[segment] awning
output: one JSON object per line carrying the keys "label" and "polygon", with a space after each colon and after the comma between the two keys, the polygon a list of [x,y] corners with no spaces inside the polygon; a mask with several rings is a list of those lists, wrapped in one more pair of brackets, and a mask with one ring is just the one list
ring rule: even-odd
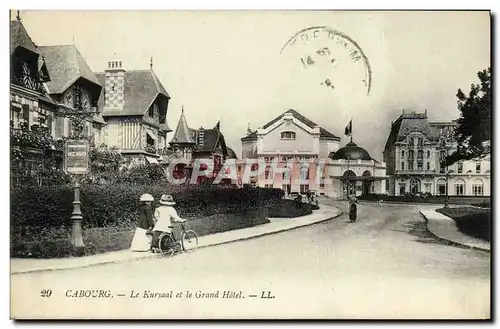
{"label": "awning", "polygon": [[149,164],[157,164],[159,163],[157,159],[153,157],[145,156],[146,159]]}
{"label": "awning", "polygon": [[150,137],[151,138],[154,140],[157,140],[156,136],[152,133],[149,131],[147,131],[147,133]]}
{"label": "awning", "polygon": [[353,181],[373,181],[384,180],[388,179],[388,177],[384,177],[364,176],[351,176],[347,177],[343,176],[330,176],[330,178],[337,179],[343,181],[348,181],[346,180]]}

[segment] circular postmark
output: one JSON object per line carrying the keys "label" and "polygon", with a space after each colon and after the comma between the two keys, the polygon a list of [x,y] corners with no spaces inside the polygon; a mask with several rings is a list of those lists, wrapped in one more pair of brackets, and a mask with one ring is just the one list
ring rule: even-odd
{"label": "circular postmark", "polygon": [[282,48],[280,52],[282,55],[286,53],[293,57],[293,60],[304,69],[310,71],[316,71],[314,78],[320,85],[331,90],[338,90],[342,84],[350,83],[350,89],[362,88],[369,95],[372,84],[372,73],[368,59],[356,41],[344,33],[325,26],[317,26],[304,29],[298,32],[289,39]]}

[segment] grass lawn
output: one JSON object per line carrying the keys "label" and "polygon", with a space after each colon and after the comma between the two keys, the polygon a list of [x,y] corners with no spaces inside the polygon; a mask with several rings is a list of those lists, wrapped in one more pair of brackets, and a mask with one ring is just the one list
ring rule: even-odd
{"label": "grass lawn", "polygon": [[459,208],[446,208],[437,209],[436,211],[445,215],[455,220],[457,226],[461,232],[470,236],[488,241],[490,241],[491,213],[489,209],[481,209],[469,207],[461,207]]}

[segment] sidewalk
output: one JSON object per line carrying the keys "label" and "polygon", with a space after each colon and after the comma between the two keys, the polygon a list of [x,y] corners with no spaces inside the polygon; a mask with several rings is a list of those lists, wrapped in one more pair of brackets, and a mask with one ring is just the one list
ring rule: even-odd
{"label": "sidewalk", "polygon": [[453,219],[435,211],[435,209],[431,209],[427,210],[421,210],[420,212],[426,220],[428,230],[440,240],[444,240],[463,247],[490,252],[491,250],[491,245],[486,241],[469,236],[459,231],[458,227]]}
{"label": "sidewalk", "polygon": [[[326,205],[320,205],[320,209],[313,212],[313,214],[293,219],[285,218],[270,218],[270,223],[259,225],[253,227],[219,233],[199,237],[199,248],[218,245],[236,241],[249,239],[302,227],[329,220],[339,216],[343,213],[340,209]],[[111,263],[125,262],[158,257],[158,255],[147,252],[132,252],[128,250],[107,253],[89,256],[52,259],[29,259],[17,258],[11,259],[11,274],[70,269],[78,268]]]}

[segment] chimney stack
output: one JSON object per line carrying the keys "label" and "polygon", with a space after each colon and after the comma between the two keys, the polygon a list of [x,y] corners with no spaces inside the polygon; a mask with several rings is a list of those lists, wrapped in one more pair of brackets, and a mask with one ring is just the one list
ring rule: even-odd
{"label": "chimney stack", "polygon": [[197,142],[199,147],[202,148],[204,143],[204,128],[202,127],[200,127],[198,131],[198,140]]}
{"label": "chimney stack", "polygon": [[120,111],[123,109],[124,101],[124,86],[125,82],[124,78],[125,72],[122,61],[114,60],[116,61],[109,61],[107,69],[105,71],[105,85],[104,87],[105,101],[104,108],[111,110]]}

